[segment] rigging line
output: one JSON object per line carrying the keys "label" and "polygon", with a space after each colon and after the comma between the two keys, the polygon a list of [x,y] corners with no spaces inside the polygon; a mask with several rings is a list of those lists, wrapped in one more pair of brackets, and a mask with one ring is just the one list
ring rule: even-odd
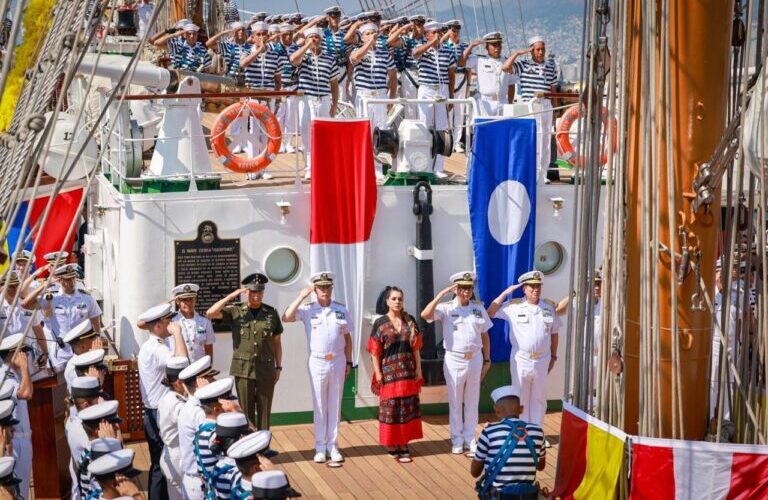
{"label": "rigging line", "polygon": [[483,22],[485,29],[486,33],[487,32],[489,31],[486,13],[484,0],[479,0],[481,7],[483,18]]}
{"label": "rigging line", "polygon": [[[470,27],[468,26],[465,17],[464,8],[462,0],[458,0],[460,17],[465,28],[468,32]],[[479,38],[479,33],[476,33],[476,38],[480,39]]]}
{"label": "rigging line", "polygon": [[[478,19],[477,4],[477,0],[472,0],[473,6],[474,15],[476,27],[476,29],[478,33],[480,32],[479,28]],[[486,28],[486,33],[487,31],[487,26]]]}
{"label": "rigging line", "polygon": [[453,0],[450,0],[450,3],[454,19],[458,19],[455,6]]}
{"label": "rigging line", "polygon": [[[17,0],[16,6],[13,17],[11,29],[7,43],[8,48],[7,53],[11,54],[15,53],[16,41],[21,23],[25,2],[22,0]],[[3,58],[2,65],[2,69],[0,73],[0,96],[3,94],[6,83],[7,77],[10,71],[13,56]],[[4,22],[5,17],[0,18],[0,23]]]}
{"label": "rigging line", "polygon": [[497,0],[499,10],[501,14],[502,21],[504,29],[504,35],[508,51],[512,50],[511,42],[509,34],[509,25],[506,20],[503,7],[501,3],[501,0]]}
{"label": "rigging line", "polygon": [[[517,0],[520,20],[522,31],[522,42],[521,46],[527,46],[526,42],[528,38],[526,32],[525,24],[521,2],[521,0]],[[586,2],[585,4],[585,12],[582,19],[586,19]],[[583,45],[583,37],[582,39],[582,43]],[[582,49],[584,48],[582,44]],[[582,51],[583,56],[583,50]]]}

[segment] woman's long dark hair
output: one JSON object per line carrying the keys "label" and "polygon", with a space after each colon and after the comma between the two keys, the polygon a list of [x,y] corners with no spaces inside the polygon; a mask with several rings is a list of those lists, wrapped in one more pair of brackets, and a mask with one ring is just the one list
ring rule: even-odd
{"label": "woman's long dark hair", "polygon": [[[402,289],[393,285],[388,285],[383,289],[378,298],[376,304],[376,314],[384,315],[388,314],[389,310],[387,303],[387,301],[392,292],[398,292],[402,294],[404,299],[404,293]],[[408,326],[411,333],[411,337],[415,336],[417,332],[417,326],[414,317],[412,316],[403,308],[401,314],[401,318]]]}

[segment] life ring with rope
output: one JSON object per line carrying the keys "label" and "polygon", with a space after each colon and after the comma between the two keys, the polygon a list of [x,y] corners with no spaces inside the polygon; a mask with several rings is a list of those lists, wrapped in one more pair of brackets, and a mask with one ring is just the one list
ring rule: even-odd
{"label": "life ring with rope", "polygon": [[[585,158],[576,154],[575,148],[571,142],[570,136],[573,125],[578,119],[586,118],[586,108],[579,103],[568,108],[557,124],[556,131],[556,140],[559,152],[563,159],[572,165],[578,167],[585,167]],[[617,120],[611,116],[607,108],[603,106],[601,112],[601,120],[604,134],[610,133],[610,139],[612,146],[612,150],[616,152],[617,144]],[[599,161],[600,165],[605,165],[608,160],[608,141],[601,139],[602,145]]]}
{"label": "life ring with rope", "polygon": [[[215,119],[211,134],[211,145],[216,157],[228,170],[239,173],[255,173],[265,168],[271,163],[278,153],[281,145],[281,130],[280,125],[276,117],[267,106],[255,101],[250,100],[229,105]],[[226,131],[230,124],[241,115],[252,116],[260,122],[266,131],[267,143],[264,149],[257,156],[250,158],[235,156],[226,141]]]}

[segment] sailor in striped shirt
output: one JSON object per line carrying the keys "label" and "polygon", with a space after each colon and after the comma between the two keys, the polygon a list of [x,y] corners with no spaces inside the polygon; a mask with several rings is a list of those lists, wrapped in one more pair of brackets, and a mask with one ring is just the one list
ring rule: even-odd
{"label": "sailor in striped shirt", "polygon": [[383,126],[386,121],[386,104],[363,105],[363,98],[367,97],[382,98],[387,97],[394,98],[397,90],[396,70],[393,58],[387,49],[375,48],[377,40],[377,29],[375,24],[369,23],[362,26],[359,30],[363,40],[363,45],[354,51],[350,57],[354,68],[354,78],[357,91],[357,99],[356,106],[358,116],[370,116],[372,120],[372,128]]}
{"label": "sailor in striped shirt", "polygon": [[244,23],[238,21],[232,23],[229,30],[223,31],[211,37],[206,43],[206,47],[222,55],[227,64],[227,76],[234,77],[242,71],[240,67],[239,63],[244,57],[250,53],[251,46],[248,42]]}
{"label": "sailor in striped shirt", "polygon": [[[456,98],[465,98],[469,96],[469,70],[466,66],[466,62],[469,52],[465,57],[465,52],[469,45],[468,43],[461,41],[460,36],[462,25],[461,20],[454,19],[446,23],[448,38],[445,45],[452,51],[457,62],[456,76],[454,83],[454,94]],[[453,110],[453,120],[452,125],[454,145],[454,152],[462,152],[465,150],[461,146],[461,140],[463,131],[463,127],[468,110],[467,105],[454,105]]]}
{"label": "sailor in striped shirt", "polygon": [[220,466],[217,466],[216,487],[216,498],[222,499],[251,499],[249,488],[243,488],[243,476],[249,478],[254,474],[262,470],[262,465],[271,466],[270,461],[261,454],[268,449],[271,439],[271,433],[267,430],[262,430],[246,435],[230,445],[227,450],[227,459],[220,462]]}
{"label": "sailor in striped shirt", "polygon": [[[417,95],[418,99],[431,99],[441,97],[453,98],[453,93],[457,61],[452,50],[445,45],[449,34],[441,35],[440,31],[443,27],[442,23],[431,22],[424,25],[427,42],[413,49],[413,57],[418,60],[419,70],[419,86]],[[434,126],[436,130],[444,130],[449,129],[448,108],[445,102],[427,103],[418,103],[419,119],[429,126]],[[445,156],[438,155],[435,160],[434,169],[435,175],[440,178],[445,178],[444,167]]]}
{"label": "sailor in striped shirt", "polygon": [[[288,91],[295,91],[298,86],[298,77],[297,68],[287,60],[300,46],[293,41],[293,36],[294,28],[292,24],[285,23],[280,25],[281,41],[279,50],[285,61],[282,67],[281,80],[281,89]],[[297,131],[297,120],[298,100],[297,96],[285,96],[278,109],[277,117],[282,126],[283,136],[283,140],[281,143],[281,152],[294,152],[294,147],[291,143],[292,137]]]}
{"label": "sailor in striped shirt", "polygon": [[183,26],[183,34],[184,40],[178,47],[176,60],[174,64],[177,69],[185,69],[193,71],[200,71],[205,68],[209,67],[212,63],[212,59],[204,45],[198,41],[198,33],[200,28],[191,22]]}
{"label": "sailor in striped shirt", "polygon": [[[532,100],[538,92],[556,92],[557,72],[554,61],[546,59],[546,49],[544,40],[538,36],[529,38],[529,47],[515,52],[507,59],[502,67],[502,71],[515,73],[519,77],[518,94],[521,101],[526,102]],[[530,53],[530,59],[517,60],[519,57]]]}
{"label": "sailor in striped shirt", "polygon": [[[389,46],[395,48],[396,54],[399,60],[398,66],[401,97],[408,99],[413,99],[417,97],[418,85],[418,69],[413,56],[413,49],[427,42],[424,33],[425,20],[424,16],[419,15],[408,18],[409,23],[403,25],[391,32],[388,39]],[[405,106],[405,117],[411,119],[416,117],[415,106]]]}
{"label": "sailor in striped shirt", "polygon": [[307,168],[305,178],[311,178],[311,120],[322,117],[331,117],[336,115],[339,92],[339,68],[335,59],[322,51],[321,43],[322,29],[314,27],[304,30],[305,39],[303,45],[291,55],[290,62],[298,68],[298,88],[305,93],[299,102],[299,116],[301,135],[305,150]]}
{"label": "sailor in striped shirt", "polygon": [[182,19],[176,22],[174,26],[169,28],[162,32],[155,34],[149,38],[149,42],[158,48],[167,50],[170,59],[170,63],[173,67],[177,67],[180,63],[181,59],[181,48],[184,41],[184,33],[183,29],[185,25],[192,22],[188,19]]}
{"label": "sailor in striped shirt", "polygon": [[490,491],[491,495],[499,494],[498,498],[510,498],[533,499],[537,498],[534,483],[536,471],[545,469],[545,458],[544,435],[541,426],[521,421],[519,416],[523,409],[514,386],[503,386],[492,391],[491,396],[494,402],[494,412],[501,421],[489,424],[481,433],[478,442],[477,449],[470,466],[470,472],[473,477],[479,477],[484,471],[487,473],[496,456],[504,451],[502,447],[512,432],[510,443],[514,447],[506,461],[499,469],[493,480]]}

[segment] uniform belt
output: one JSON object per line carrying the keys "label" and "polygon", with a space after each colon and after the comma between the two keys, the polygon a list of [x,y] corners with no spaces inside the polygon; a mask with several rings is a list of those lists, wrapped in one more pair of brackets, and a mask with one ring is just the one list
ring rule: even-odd
{"label": "uniform belt", "polygon": [[330,361],[339,356],[340,356],[344,355],[343,351],[338,352],[334,353],[330,353],[314,352],[314,351],[310,353],[311,357],[319,359],[323,359],[327,361]]}
{"label": "uniform belt", "polygon": [[378,96],[382,95],[383,96],[388,91],[385,89],[358,89],[357,91],[359,95],[368,96]]}
{"label": "uniform belt", "polygon": [[447,351],[455,356],[460,357],[466,360],[472,359],[474,357],[482,351],[479,349],[475,351],[467,351],[463,352],[457,351]]}
{"label": "uniform belt", "polygon": [[523,356],[535,361],[536,360],[546,357],[550,353],[545,351],[539,351],[535,352],[531,351],[519,350],[517,352],[523,355]]}

